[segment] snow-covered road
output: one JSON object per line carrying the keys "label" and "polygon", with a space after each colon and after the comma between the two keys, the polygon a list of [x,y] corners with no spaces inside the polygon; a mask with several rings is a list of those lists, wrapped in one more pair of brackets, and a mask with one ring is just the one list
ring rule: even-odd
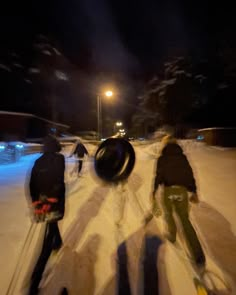
{"label": "snow-covered road", "polygon": [[[70,174],[74,164],[73,159],[67,159],[66,170],[67,196],[66,214],[60,226],[64,242],[64,246],[58,254],[56,260],[49,263],[42,283],[43,287],[42,294],[58,295],[63,286],[68,288],[70,294],[88,294],[109,295],[116,294],[116,289],[122,294],[157,294],[157,283],[159,282],[160,294],[187,295],[196,294],[189,265],[181,255],[177,255],[173,247],[167,243],[163,243],[159,237],[161,226],[161,221],[153,219],[145,229],[130,198],[137,198],[146,213],[150,207],[149,198],[151,193],[155,163],[159,148],[159,144],[147,143],[145,144],[134,144],[136,155],[136,162],[134,170],[129,179],[126,191],[128,201],[125,212],[124,225],[120,231],[116,230],[113,218],[113,200],[116,195],[113,188],[100,182],[94,174],[92,157],[86,160],[83,171],[83,176],[78,179]],[[193,167],[198,187],[198,193],[202,203],[192,206],[191,217],[207,255],[207,267],[210,277],[223,289],[222,279],[233,288],[231,294],[236,294],[236,221],[235,217],[236,207],[236,149],[218,149],[193,142],[187,141],[181,143]],[[0,266],[2,270],[0,278],[0,294],[5,294],[25,237],[30,226],[30,220],[25,189],[27,181],[27,175],[34,161],[39,155],[25,156],[16,164],[0,166],[0,186],[1,190],[0,201],[0,251],[1,255]],[[33,248],[26,258],[25,268],[32,264]],[[21,294],[22,282],[20,282],[15,295]],[[91,155],[95,151],[95,146],[88,146]]]}

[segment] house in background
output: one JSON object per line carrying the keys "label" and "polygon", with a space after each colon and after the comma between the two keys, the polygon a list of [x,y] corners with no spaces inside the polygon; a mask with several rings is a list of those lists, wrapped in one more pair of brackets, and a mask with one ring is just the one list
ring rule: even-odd
{"label": "house in background", "polygon": [[226,147],[236,147],[236,127],[230,127],[232,128],[226,127],[215,127],[213,128],[209,128],[199,129],[198,132],[198,138],[196,139],[203,141],[209,145],[219,146]]}
{"label": "house in background", "polygon": [[0,164],[4,164],[13,163],[17,161],[24,155],[41,152],[42,150],[42,140],[45,136],[49,134],[53,134],[58,137],[62,137],[67,135],[69,127],[68,125],[57,123],[35,115],[26,113],[9,112],[5,111],[0,111]]}
{"label": "house in background", "polygon": [[70,126],[63,124],[51,121],[41,117],[31,114],[14,112],[0,111],[0,141],[4,141],[6,142],[13,141],[36,142],[41,142],[43,137],[49,134],[53,134],[60,137],[62,134],[66,133]]}

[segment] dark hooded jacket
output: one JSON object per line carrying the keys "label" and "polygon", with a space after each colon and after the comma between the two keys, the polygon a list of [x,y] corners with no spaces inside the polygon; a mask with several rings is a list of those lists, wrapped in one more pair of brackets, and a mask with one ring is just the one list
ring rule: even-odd
{"label": "dark hooded jacket", "polygon": [[163,148],[162,153],[157,162],[156,174],[155,178],[154,187],[154,193],[160,184],[167,186],[176,185],[180,185],[186,187],[188,191],[192,192],[196,192],[196,186],[194,177],[192,169],[186,157],[183,153],[182,148],[176,143],[169,143]]}
{"label": "dark hooded jacket", "polygon": [[80,142],[78,143],[77,143],[76,147],[73,153],[74,154],[79,158],[83,158],[85,156],[83,155],[88,155],[88,152],[85,146]]}
{"label": "dark hooded jacket", "polygon": [[60,212],[63,217],[64,213],[65,193],[64,173],[65,169],[65,160],[63,155],[57,152],[60,150],[60,145],[58,141],[54,138],[47,137],[44,142],[44,153],[40,158],[36,160],[31,172],[30,183],[30,192],[31,198],[33,202],[39,200],[40,195],[46,196],[50,198],[55,198],[59,201],[54,205],[54,210]]}

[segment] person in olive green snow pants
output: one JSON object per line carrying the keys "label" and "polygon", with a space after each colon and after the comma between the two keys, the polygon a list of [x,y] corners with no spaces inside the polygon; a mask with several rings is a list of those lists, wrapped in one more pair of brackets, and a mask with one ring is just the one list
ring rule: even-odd
{"label": "person in olive green snow pants", "polygon": [[[183,231],[187,247],[194,262],[199,266],[205,266],[205,256],[202,248],[194,228],[189,219],[189,201],[197,203],[198,199],[196,192],[196,185],[192,169],[182,149],[172,137],[170,141],[166,141],[161,154],[157,161],[156,173],[155,177],[153,195],[153,214],[157,216],[160,211],[156,202],[155,195],[159,185],[162,185],[164,189],[161,200],[164,218],[167,229],[165,236],[170,242],[174,243],[176,240],[177,229],[176,222],[174,218],[174,213],[176,214]],[[189,200],[188,193],[192,193]]]}
{"label": "person in olive green snow pants", "polygon": [[205,261],[204,254],[196,233],[189,219],[189,208],[188,193],[185,187],[181,186],[171,186],[164,188],[164,194],[162,202],[164,214],[164,218],[166,223],[167,228],[168,228],[166,237],[167,237],[169,241],[174,242],[176,241],[177,228],[176,223],[173,216],[175,212],[180,222],[187,246],[191,256],[196,263],[200,264]]}

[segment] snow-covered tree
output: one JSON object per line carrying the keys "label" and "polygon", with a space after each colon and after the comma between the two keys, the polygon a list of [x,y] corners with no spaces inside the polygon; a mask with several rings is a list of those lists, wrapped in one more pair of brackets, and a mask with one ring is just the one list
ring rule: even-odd
{"label": "snow-covered tree", "polygon": [[201,93],[201,87],[202,89],[206,78],[203,74],[199,74],[195,69],[194,66],[189,59],[180,57],[164,64],[164,68],[158,78],[152,79],[147,89],[141,99],[140,106],[148,110],[151,110],[156,112],[157,121],[161,124],[166,124],[175,125],[182,124],[193,109],[198,107],[204,103],[204,97]]}

